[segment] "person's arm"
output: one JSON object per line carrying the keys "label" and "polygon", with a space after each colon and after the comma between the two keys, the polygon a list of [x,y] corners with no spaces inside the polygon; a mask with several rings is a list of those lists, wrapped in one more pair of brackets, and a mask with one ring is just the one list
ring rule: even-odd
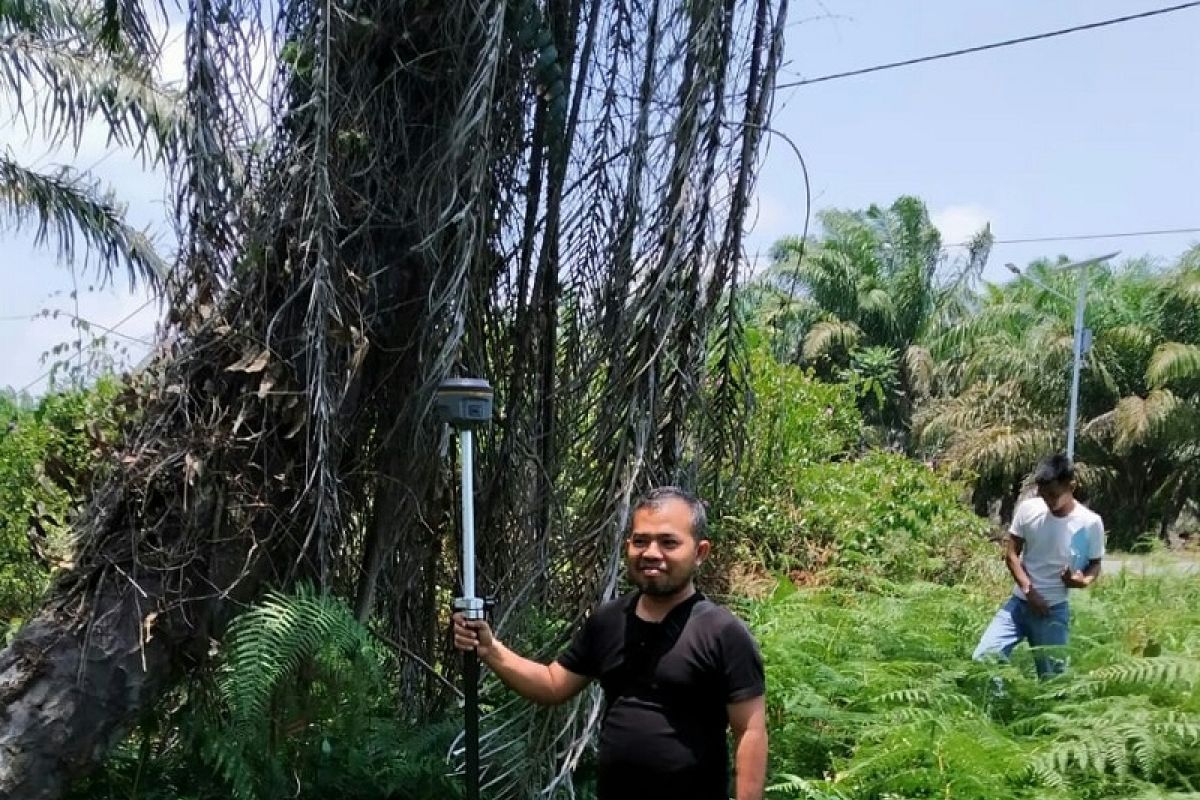
{"label": "person's arm", "polygon": [[1067,587],[1077,589],[1085,589],[1094,584],[1101,574],[1102,559],[1105,553],[1105,534],[1102,520],[1097,517],[1094,523],[1088,529],[1088,563],[1084,570],[1078,571],[1064,570],[1062,577],[1064,583]]}
{"label": "person's arm", "polygon": [[1016,533],[1010,532],[1006,542],[1005,562],[1016,584],[1024,594],[1029,606],[1039,615],[1045,616],[1048,612],[1049,608],[1045,600],[1038,591],[1034,588],[1021,560],[1024,544],[1024,539]]}
{"label": "person's arm", "polygon": [[736,800],[763,800],[767,765],[768,739],[766,720],[765,698],[761,696],[726,705],[735,743]]}
{"label": "person's arm", "polygon": [[1091,586],[1098,578],[1101,572],[1101,559],[1090,559],[1087,567],[1082,571],[1077,571],[1071,572],[1069,569],[1065,570],[1062,577],[1064,584],[1070,588],[1079,589],[1085,589]]}
{"label": "person's arm", "polygon": [[556,705],[564,702],[579,693],[588,684],[588,678],[572,672],[556,662],[547,665],[520,656],[501,643],[493,634],[488,624],[483,621],[466,621],[460,613],[454,615],[454,638],[456,647],[464,651],[475,650],[481,661],[491,668],[504,684],[524,698],[541,705]]}

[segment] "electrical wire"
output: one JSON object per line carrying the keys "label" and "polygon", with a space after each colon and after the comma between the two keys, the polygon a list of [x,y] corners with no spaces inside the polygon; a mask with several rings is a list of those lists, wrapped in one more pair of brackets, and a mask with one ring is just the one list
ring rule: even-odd
{"label": "electrical wire", "polygon": [[791,88],[853,77],[1001,48],[1026,43],[1043,40],[1065,35],[1143,19],[1193,8],[1200,7],[1200,0],[1172,6],[1047,32],[1036,34],[909,59],[801,80],[777,84],[775,89]]}
{"label": "electrical wire", "polygon": [[[1018,244],[1092,240],[1143,237],[1165,235],[1174,235],[1194,233],[1200,233],[1200,226],[1191,228],[1179,228],[1110,233],[1050,236],[1006,239],[995,239],[992,244]],[[960,247],[967,246],[970,242],[962,242],[949,245],[946,247]]]}
{"label": "electrical wire", "polygon": [[[95,325],[102,328],[113,334],[145,344],[150,345],[151,343],[132,337],[125,336],[116,330],[126,323],[143,310],[152,304],[156,298],[151,298],[128,314],[116,323],[110,328],[105,328],[105,326]],[[54,371],[54,367],[52,367],[22,387],[17,392],[18,395],[27,391],[49,376]]]}

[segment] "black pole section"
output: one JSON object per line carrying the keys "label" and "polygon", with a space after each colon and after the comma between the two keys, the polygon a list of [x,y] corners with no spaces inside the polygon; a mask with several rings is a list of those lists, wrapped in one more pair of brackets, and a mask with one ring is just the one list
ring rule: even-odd
{"label": "black pole section", "polygon": [[479,675],[479,663],[477,654],[473,651],[463,653],[464,702],[465,708],[465,732],[466,753],[465,766],[466,800],[480,800],[479,750],[479,704],[478,697]]}

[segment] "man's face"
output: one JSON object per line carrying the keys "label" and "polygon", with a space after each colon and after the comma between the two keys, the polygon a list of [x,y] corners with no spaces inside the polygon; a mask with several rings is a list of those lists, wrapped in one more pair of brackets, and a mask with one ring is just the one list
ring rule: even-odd
{"label": "man's face", "polygon": [[708,555],[710,544],[707,540],[696,542],[691,531],[692,515],[688,504],[681,500],[670,499],[654,507],[642,508],[634,513],[630,535],[627,541],[627,567],[631,581],[645,594],[662,597],[674,595],[688,586],[699,566]]}
{"label": "man's face", "polygon": [[1069,508],[1073,494],[1074,485],[1072,481],[1052,481],[1048,483],[1038,485],[1038,494],[1053,514],[1064,514]]}

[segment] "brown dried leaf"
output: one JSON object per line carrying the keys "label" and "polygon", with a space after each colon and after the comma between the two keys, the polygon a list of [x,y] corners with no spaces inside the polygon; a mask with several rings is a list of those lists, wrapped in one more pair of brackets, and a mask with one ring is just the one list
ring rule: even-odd
{"label": "brown dried leaf", "polygon": [[142,631],[143,643],[148,643],[152,637],[152,628],[159,612],[151,612],[143,619],[142,626]]}
{"label": "brown dried leaf", "polygon": [[243,357],[233,364],[227,367],[225,371],[232,372],[239,372],[254,373],[262,371],[268,362],[269,358],[268,350],[263,350],[256,353],[252,351],[243,355]]}
{"label": "brown dried leaf", "polygon": [[265,349],[243,370],[248,373],[257,373],[262,371],[267,366],[269,359],[269,352]]}

